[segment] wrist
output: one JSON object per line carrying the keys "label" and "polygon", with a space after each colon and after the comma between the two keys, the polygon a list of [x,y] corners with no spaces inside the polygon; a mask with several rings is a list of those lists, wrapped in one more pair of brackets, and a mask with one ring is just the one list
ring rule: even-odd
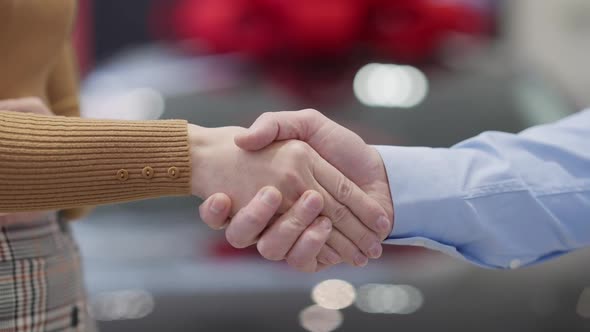
{"label": "wrist", "polygon": [[379,150],[377,146],[367,145],[372,150],[370,154],[373,154],[376,161],[376,171],[375,169],[376,179],[374,186],[375,186],[374,191],[380,193],[379,197],[378,199],[388,215],[391,221],[394,222],[394,204],[392,195],[391,184],[385,163]]}
{"label": "wrist", "polygon": [[206,168],[207,164],[206,161],[210,160],[209,153],[212,142],[210,139],[212,136],[210,132],[216,130],[213,128],[208,128],[190,124],[188,126],[189,156],[191,161],[191,192],[192,194],[201,198],[206,198],[206,181],[208,172]]}
{"label": "wrist", "polygon": [[246,130],[238,127],[229,127],[207,128],[194,125],[188,125],[189,144],[190,148],[189,152],[192,165],[191,193],[196,196],[203,198],[207,198],[211,195],[218,192],[226,181],[225,179],[235,170],[235,156],[239,148],[235,145],[234,140],[235,135]]}

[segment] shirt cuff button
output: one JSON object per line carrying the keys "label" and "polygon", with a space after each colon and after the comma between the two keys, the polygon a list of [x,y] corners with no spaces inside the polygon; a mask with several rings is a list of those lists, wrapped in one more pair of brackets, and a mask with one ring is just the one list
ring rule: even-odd
{"label": "shirt cuff button", "polygon": [[179,178],[180,172],[177,167],[173,167],[175,166],[171,167],[170,167],[167,172],[169,177],[173,179]]}
{"label": "shirt cuff button", "polygon": [[142,171],[142,177],[146,179],[150,179],[153,178],[154,174],[154,171],[152,167],[146,166],[148,167],[144,167]]}
{"label": "shirt cuff button", "polygon": [[128,171],[124,169],[122,169],[117,172],[117,179],[120,181],[126,181],[129,177]]}

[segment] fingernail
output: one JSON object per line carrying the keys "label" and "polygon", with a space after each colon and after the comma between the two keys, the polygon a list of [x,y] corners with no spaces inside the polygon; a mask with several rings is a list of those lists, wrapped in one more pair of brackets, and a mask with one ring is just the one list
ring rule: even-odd
{"label": "fingernail", "polygon": [[216,198],[213,198],[213,200],[211,203],[209,208],[212,213],[215,214],[219,214],[224,210],[225,206],[224,202],[220,199]]}
{"label": "fingernail", "polygon": [[333,252],[329,251],[327,251],[325,255],[325,259],[327,260],[329,264],[335,265],[341,263],[342,261],[341,257],[337,254]]}
{"label": "fingernail", "polygon": [[316,211],[320,209],[321,207],[321,201],[322,200],[318,199],[317,195],[312,192],[313,193],[309,193],[304,199],[303,205],[309,210]]}
{"label": "fingernail", "polygon": [[268,188],[263,191],[261,197],[262,201],[269,205],[274,206],[278,204],[279,199],[279,195],[277,195],[276,191],[272,189]]}
{"label": "fingernail", "polygon": [[390,228],[390,224],[388,219],[386,217],[382,216],[378,219],[377,223],[377,227],[379,231],[385,233],[385,232],[389,232]]}
{"label": "fingernail", "polygon": [[359,254],[356,255],[354,259],[354,263],[356,266],[363,267],[368,264],[368,258],[364,255],[359,253]]}
{"label": "fingernail", "polygon": [[369,248],[368,252],[371,258],[375,259],[380,257],[382,253],[382,247],[380,243],[375,243]]}

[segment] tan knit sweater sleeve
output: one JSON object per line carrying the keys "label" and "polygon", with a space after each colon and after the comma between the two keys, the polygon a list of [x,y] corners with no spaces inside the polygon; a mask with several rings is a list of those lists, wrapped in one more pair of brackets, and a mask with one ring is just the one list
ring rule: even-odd
{"label": "tan knit sweater sleeve", "polygon": [[186,120],[138,121],[111,121],[61,117],[49,117],[30,114],[0,111],[0,213],[40,210],[54,210],[135,200],[170,195],[190,195],[190,179],[191,171]]}

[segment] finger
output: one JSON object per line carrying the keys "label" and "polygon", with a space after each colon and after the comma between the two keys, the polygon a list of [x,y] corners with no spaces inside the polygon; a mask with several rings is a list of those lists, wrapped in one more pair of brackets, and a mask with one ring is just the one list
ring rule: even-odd
{"label": "finger", "polygon": [[305,272],[315,272],[317,268],[318,263],[316,258],[329,236],[332,229],[332,224],[328,218],[324,217],[318,217],[304,232],[287,255],[287,263],[298,270]]}
{"label": "finger", "polygon": [[319,112],[314,110],[305,110],[296,112],[268,112],[261,115],[246,132],[236,135],[234,140],[237,146],[244,149],[253,151],[261,149],[277,140],[297,139],[308,142],[312,141],[313,135],[318,131],[319,127],[327,118]]}
{"label": "finger", "polygon": [[317,257],[318,262],[321,263],[328,265],[334,265],[342,263],[342,257],[332,248],[327,244],[326,243],[321,249]]}
{"label": "finger", "polygon": [[[270,112],[262,114],[247,131],[235,137],[234,142],[240,147],[247,150],[258,150],[277,140],[298,139],[307,143],[331,164],[345,170],[345,165],[350,165],[355,156],[353,151],[366,146],[365,142],[358,136],[332,121],[321,113],[312,109],[293,112]],[[386,238],[391,231],[392,223],[385,210],[377,202],[370,199],[368,195],[363,195],[364,199],[355,205],[349,205],[349,202],[344,202],[334,195],[343,204],[354,208],[352,212],[360,218],[365,225],[378,234],[380,239]],[[341,131],[355,136],[350,149],[341,153],[333,153],[340,149],[333,144],[339,144],[333,140],[327,139],[331,136],[337,136]],[[350,199],[354,201],[355,194]],[[334,192],[330,188],[328,192]]]}
{"label": "finger", "polygon": [[4,100],[0,101],[0,109],[4,110],[13,111],[32,113],[44,115],[51,115],[53,114],[40,98],[34,97],[26,97],[28,98],[12,99]]}
{"label": "finger", "polygon": [[281,193],[275,187],[263,187],[247,206],[239,210],[237,214],[233,217],[226,230],[226,238],[231,245],[237,248],[244,248],[255,243],[259,236],[267,226],[278,209],[282,199]]}
{"label": "finger", "polygon": [[206,224],[211,228],[217,230],[222,229],[226,227],[230,216],[232,203],[230,197],[222,193],[218,193],[211,196],[199,206],[199,213],[202,220]]}
{"label": "finger", "polygon": [[335,168],[319,156],[314,164],[314,176],[318,182],[335,200],[330,200],[326,201],[325,208],[328,212],[327,216],[331,218],[335,227],[339,230],[364,252],[368,256],[372,258],[377,258],[381,256],[382,252],[382,247],[379,233],[382,227],[389,228],[389,223],[385,216],[385,212],[381,206],[371,198],[355,184],[343,175]]}
{"label": "finger", "polygon": [[354,260],[359,250],[367,257],[376,258],[380,257],[382,252],[381,243],[376,234],[363,225],[361,221],[345,206],[336,201],[325,189],[320,186],[316,189],[324,196],[324,211],[321,213],[331,219],[334,226],[334,231],[338,230],[345,237],[349,239],[347,247],[345,252],[338,248],[332,246],[342,258],[346,262],[354,265]]}
{"label": "finger", "polygon": [[367,256],[362,253],[351,241],[338,230],[334,227],[327,242],[328,245],[335,250],[340,254],[344,261],[350,265],[360,267],[367,265],[368,261]]}
{"label": "finger", "polygon": [[323,208],[323,199],[321,195],[311,190],[304,193],[292,207],[284,214],[277,219],[264,233],[258,241],[257,246],[258,250],[263,257],[270,260],[283,260],[291,248],[302,235],[319,215]]}

